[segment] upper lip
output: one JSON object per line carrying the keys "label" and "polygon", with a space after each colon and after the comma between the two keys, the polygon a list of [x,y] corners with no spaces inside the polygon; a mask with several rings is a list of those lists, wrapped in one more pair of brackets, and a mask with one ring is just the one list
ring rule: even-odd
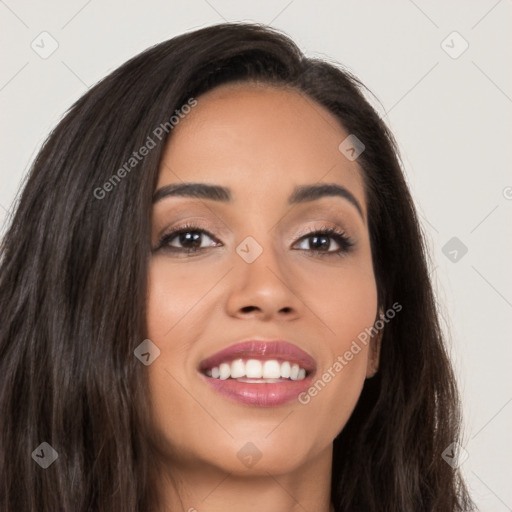
{"label": "upper lip", "polygon": [[295,363],[306,370],[308,374],[314,373],[316,366],[315,360],[303,350],[292,343],[284,340],[258,340],[253,339],[239,342],[231,345],[219,351],[202,361],[198,367],[201,372],[219,365],[223,362],[228,362],[239,358],[248,359],[254,358],[263,360],[274,359],[278,359]]}

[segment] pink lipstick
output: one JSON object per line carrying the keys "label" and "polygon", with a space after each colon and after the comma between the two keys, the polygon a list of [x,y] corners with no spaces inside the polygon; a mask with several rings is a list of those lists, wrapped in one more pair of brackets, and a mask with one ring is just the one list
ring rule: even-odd
{"label": "pink lipstick", "polygon": [[209,386],[219,393],[232,400],[249,405],[266,407],[282,405],[294,399],[309,387],[316,370],[316,364],[312,357],[304,351],[291,343],[280,340],[265,341],[257,340],[248,340],[230,346],[203,360],[199,365],[198,370]]}

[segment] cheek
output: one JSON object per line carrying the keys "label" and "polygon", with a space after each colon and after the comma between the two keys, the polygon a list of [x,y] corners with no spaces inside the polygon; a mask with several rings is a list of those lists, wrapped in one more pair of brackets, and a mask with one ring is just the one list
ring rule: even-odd
{"label": "cheek", "polygon": [[323,327],[322,343],[331,356],[343,354],[350,346],[351,342],[373,325],[377,315],[377,288],[372,266],[369,249],[363,252],[360,257],[348,259],[337,268],[317,266],[313,271],[303,274],[301,295],[305,297],[307,305],[316,315]]}
{"label": "cheek", "polygon": [[181,444],[186,445],[191,436],[191,432],[201,431],[201,422],[204,422],[204,412],[183,388],[189,388],[190,364],[189,352],[194,340],[200,337],[199,322],[193,322],[198,299],[205,295],[215,282],[213,276],[196,265],[194,269],[186,264],[174,264],[163,258],[155,258],[149,265],[146,318],[147,322],[147,337],[159,347],[161,355],[147,368],[148,374],[151,406],[156,436],[162,436],[158,449],[175,451]]}
{"label": "cheek", "polygon": [[335,334],[332,339],[337,354],[344,353],[358,337],[374,324],[377,314],[377,290],[375,280],[372,272],[356,272],[345,275],[335,286],[330,288],[326,302],[329,306],[326,312],[326,321],[331,325]]}
{"label": "cheek", "polygon": [[162,339],[167,340],[170,335],[182,329],[182,323],[191,323],[187,315],[194,314],[194,308],[198,302],[218,280],[218,276],[208,271],[208,267],[199,265],[190,266],[186,264],[171,264],[163,258],[156,258],[150,263],[148,279],[147,306],[146,314],[149,338]]}
{"label": "cheek", "polygon": [[377,288],[369,251],[367,256],[349,261],[335,272],[328,268],[317,268],[314,274],[314,279],[310,278],[305,285],[310,290],[308,304],[313,312],[317,313],[323,327],[319,353],[321,362],[313,384],[298,400],[309,410],[310,414],[319,418],[319,424],[329,426],[331,435],[335,436],[348,420],[357,402],[366,378],[370,349],[372,328],[377,315]]}
{"label": "cheek", "polygon": [[340,273],[340,278],[333,283],[332,279],[317,272],[316,281],[318,287],[315,302],[311,307],[321,312],[320,316],[327,329],[324,330],[321,367],[317,373],[313,384],[299,400],[304,406],[310,410],[310,414],[319,418],[319,424],[328,426],[331,436],[335,437],[347,422],[358,400],[365,381],[370,351],[370,335],[377,313],[377,290],[374,276],[370,266],[355,267],[350,271]]}

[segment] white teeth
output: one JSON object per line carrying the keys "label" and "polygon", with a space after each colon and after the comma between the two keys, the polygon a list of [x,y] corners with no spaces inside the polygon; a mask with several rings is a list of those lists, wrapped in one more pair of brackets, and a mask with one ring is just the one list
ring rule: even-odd
{"label": "white teeth", "polygon": [[250,359],[245,361],[242,359],[237,359],[229,363],[222,363],[218,366],[205,370],[206,375],[210,377],[222,380],[230,379],[236,379],[242,382],[265,382],[269,383],[276,382],[280,382],[280,379],[303,380],[306,376],[306,370],[295,363],[291,363],[288,361],[280,362],[274,359],[270,360],[262,361],[255,359]]}
{"label": "white teeth", "polygon": [[291,366],[289,362],[287,361],[286,361],[281,364],[281,368],[280,370],[282,379],[283,378],[290,378],[291,370]]}
{"label": "white teeth", "polygon": [[231,378],[235,379],[238,378],[246,376],[245,371],[245,365],[242,359],[239,359],[234,361],[231,364]]}
{"label": "white teeth", "polygon": [[279,362],[275,360],[268,360],[264,362],[263,367],[262,377],[266,379],[277,379],[281,377],[280,366]]}
{"label": "white teeth", "polygon": [[251,359],[246,362],[245,368],[246,376],[249,378],[261,379],[262,377],[262,364],[259,360]]}
{"label": "white teeth", "polygon": [[230,365],[226,363],[222,363],[219,367],[219,375],[221,380],[225,380],[229,378],[230,376]]}
{"label": "white teeth", "polygon": [[255,379],[241,378],[236,380],[239,382],[260,384],[265,383],[272,383],[283,382],[279,379]]}

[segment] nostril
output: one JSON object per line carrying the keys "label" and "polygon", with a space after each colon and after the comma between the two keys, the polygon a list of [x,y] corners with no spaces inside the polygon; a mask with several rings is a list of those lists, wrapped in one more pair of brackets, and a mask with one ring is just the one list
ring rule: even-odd
{"label": "nostril", "polygon": [[256,309],[258,309],[257,307],[253,306],[247,306],[240,309],[245,313],[246,312],[250,312]]}

